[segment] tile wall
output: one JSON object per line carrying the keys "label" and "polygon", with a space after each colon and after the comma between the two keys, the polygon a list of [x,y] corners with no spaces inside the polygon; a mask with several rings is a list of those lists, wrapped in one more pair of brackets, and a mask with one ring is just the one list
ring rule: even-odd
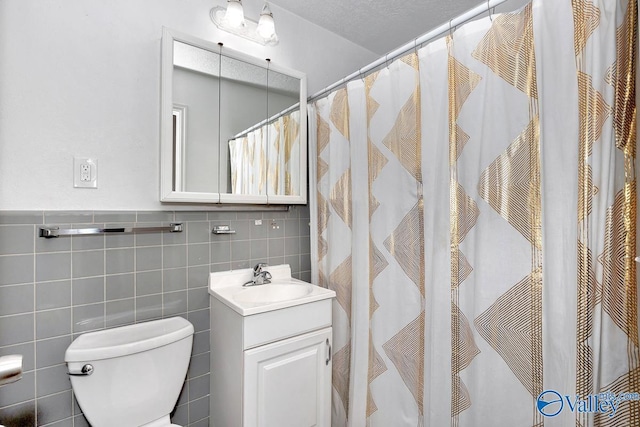
{"label": "tile wall", "polygon": [[[188,376],[172,419],[181,426],[200,427],[208,426],[209,406],[209,299],[207,287],[208,272],[251,267],[259,261],[273,265],[287,263],[291,265],[294,277],[310,281],[309,211],[307,207],[294,207],[287,212],[128,212],[96,212],[90,211],[56,212],[42,211],[14,212],[0,211],[0,355],[24,354],[24,375],[20,381],[0,388],[0,424],[7,427],[20,426],[78,427],[89,425],[74,400],[63,359],[64,351],[77,335],[84,332],[177,315],[188,319],[194,324],[196,332]],[[39,225],[58,225],[62,228],[106,226],[145,226],[166,225],[170,222],[182,222],[186,230],[181,233],[156,233],[129,235],[79,236],[46,239],[38,237]],[[230,225],[237,233],[232,235],[211,235],[213,225]]]}

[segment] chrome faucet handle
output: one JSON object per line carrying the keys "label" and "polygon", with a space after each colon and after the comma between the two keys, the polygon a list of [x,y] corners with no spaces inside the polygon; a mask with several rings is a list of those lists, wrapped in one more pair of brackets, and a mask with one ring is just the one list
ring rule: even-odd
{"label": "chrome faucet handle", "polygon": [[259,263],[255,265],[253,269],[254,275],[255,276],[260,275],[258,274],[262,273],[263,268],[268,267],[268,264],[266,263]]}
{"label": "chrome faucet handle", "polygon": [[271,283],[272,274],[265,270],[260,272],[255,275],[254,275],[253,279],[245,283],[243,286],[249,286],[262,285]]}
{"label": "chrome faucet handle", "polygon": [[262,271],[260,274],[260,275],[263,279],[263,284],[267,284],[271,282],[272,276],[270,272],[268,271]]}

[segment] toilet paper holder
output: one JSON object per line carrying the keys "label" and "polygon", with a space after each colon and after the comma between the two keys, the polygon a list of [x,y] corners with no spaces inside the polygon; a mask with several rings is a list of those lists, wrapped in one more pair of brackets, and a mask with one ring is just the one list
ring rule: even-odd
{"label": "toilet paper holder", "polygon": [[1,386],[15,382],[22,378],[23,364],[23,356],[16,354],[14,355],[8,355],[0,357],[0,386]]}

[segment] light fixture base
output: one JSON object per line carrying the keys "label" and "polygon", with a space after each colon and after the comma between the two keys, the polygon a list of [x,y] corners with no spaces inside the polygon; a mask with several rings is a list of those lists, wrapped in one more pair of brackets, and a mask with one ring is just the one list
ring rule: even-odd
{"label": "light fixture base", "polygon": [[255,42],[265,46],[276,46],[279,42],[277,35],[267,41],[257,33],[258,23],[245,17],[245,26],[237,28],[226,25],[224,21],[224,17],[226,12],[225,8],[218,6],[211,9],[210,13],[210,17],[213,22],[219,29]]}

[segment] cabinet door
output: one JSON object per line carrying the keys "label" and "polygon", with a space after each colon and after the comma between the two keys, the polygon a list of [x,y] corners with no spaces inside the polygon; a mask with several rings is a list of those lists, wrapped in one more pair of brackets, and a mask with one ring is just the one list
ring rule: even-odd
{"label": "cabinet door", "polygon": [[244,360],[245,364],[243,422],[243,427],[328,427],[330,422],[331,376],[331,350],[332,328],[328,328],[302,335],[245,351]]}

